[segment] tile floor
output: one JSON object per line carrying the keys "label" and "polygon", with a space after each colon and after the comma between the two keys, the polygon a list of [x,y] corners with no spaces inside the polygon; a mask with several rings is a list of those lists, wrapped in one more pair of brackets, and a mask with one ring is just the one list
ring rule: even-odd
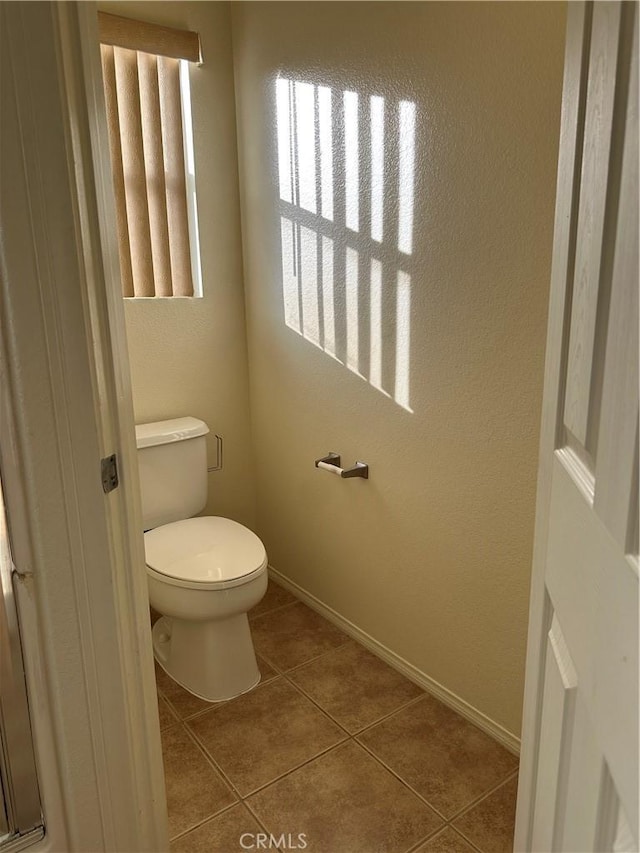
{"label": "tile floor", "polygon": [[233,853],[254,842],[242,833],[284,835],[286,849],[303,849],[297,834],[304,833],[308,853],[500,853],[512,850],[518,760],[484,733],[417,687],[272,581],[264,599],[250,614],[255,645],[263,678],[256,690],[228,702],[211,705],[187,693],[157,667],[157,681],[172,853]]}

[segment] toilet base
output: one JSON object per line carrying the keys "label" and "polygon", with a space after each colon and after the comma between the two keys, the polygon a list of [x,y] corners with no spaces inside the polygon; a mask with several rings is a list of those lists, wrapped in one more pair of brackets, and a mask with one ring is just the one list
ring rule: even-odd
{"label": "toilet base", "polygon": [[188,621],[164,616],[157,620],[152,630],[153,647],[155,659],[171,678],[191,693],[209,702],[217,702],[231,699],[254,688],[261,680],[253,646],[247,615],[239,614],[227,619],[218,621]]}

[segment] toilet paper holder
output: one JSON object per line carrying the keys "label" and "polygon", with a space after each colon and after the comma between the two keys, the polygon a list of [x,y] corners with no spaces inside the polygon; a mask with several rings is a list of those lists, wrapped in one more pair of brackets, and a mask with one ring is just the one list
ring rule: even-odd
{"label": "toilet paper holder", "polygon": [[333,453],[329,453],[325,457],[315,460],[315,467],[323,469],[340,476],[342,478],[352,478],[357,477],[367,479],[369,478],[369,465],[363,462],[356,461],[355,465],[348,469],[344,469],[340,467],[341,458],[339,454]]}

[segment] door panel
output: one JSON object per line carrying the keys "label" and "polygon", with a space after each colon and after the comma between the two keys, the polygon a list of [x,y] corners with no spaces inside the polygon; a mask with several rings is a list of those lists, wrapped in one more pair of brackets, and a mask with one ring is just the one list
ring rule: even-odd
{"label": "door panel", "polygon": [[538,767],[539,784],[536,791],[535,813],[533,835],[534,848],[540,850],[554,850],[554,838],[558,830],[556,816],[557,802],[566,794],[566,782],[569,766],[571,739],[574,723],[577,676],[573,663],[558,621],[555,615],[548,636],[544,684],[545,701],[541,724],[541,740],[547,745]]}
{"label": "door panel", "polygon": [[587,448],[592,444],[592,423],[595,418],[590,418],[592,372],[597,365],[594,360],[599,294],[599,276],[602,260],[606,202],[606,195],[599,190],[606,184],[610,150],[621,8],[618,3],[602,3],[593,10],[593,25],[590,52],[579,208],[574,280],[564,414],[564,424],[582,447]]}

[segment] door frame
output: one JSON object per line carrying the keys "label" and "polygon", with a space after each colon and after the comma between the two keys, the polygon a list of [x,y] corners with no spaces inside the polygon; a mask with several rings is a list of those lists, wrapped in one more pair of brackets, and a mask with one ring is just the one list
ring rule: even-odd
{"label": "door frame", "polygon": [[[45,838],[31,849],[58,850],[162,851],[168,849],[167,816],[149,618],[129,371],[108,172],[106,163],[95,155],[101,137],[95,100],[102,97],[95,3],[5,3],[0,13],[6,52],[2,113],[15,119],[0,123],[3,150],[0,265],[0,462],[14,563],[14,586],[23,638],[23,650],[45,823]],[[120,486],[107,495],[102,492],[100,458],[113,453],[118,455]]]}

